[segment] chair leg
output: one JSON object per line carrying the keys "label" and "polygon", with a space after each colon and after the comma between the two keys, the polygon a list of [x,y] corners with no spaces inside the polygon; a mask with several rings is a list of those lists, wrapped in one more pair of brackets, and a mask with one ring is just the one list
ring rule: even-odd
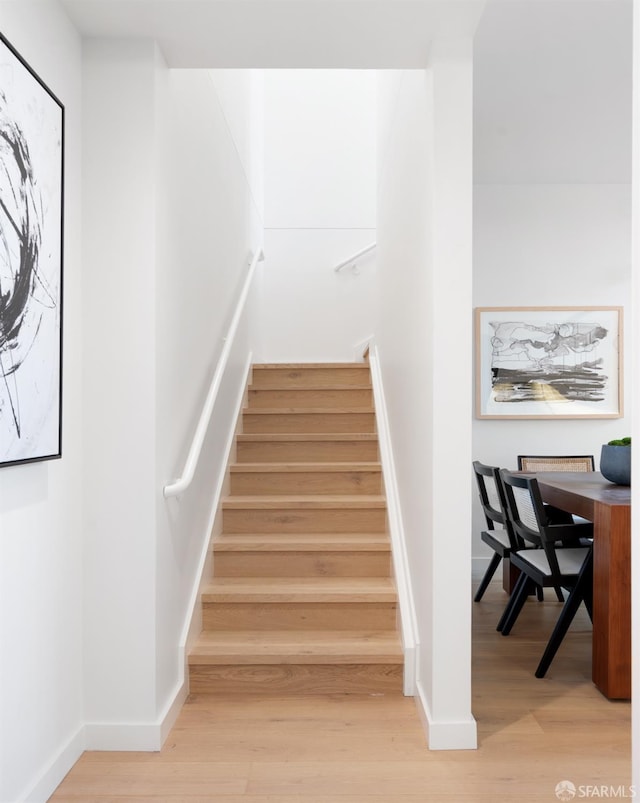
{"label": "chair leg", "polygon": [[499,629],[503,636],[508,636],[528,597],[535,590],[535,584],[527,575],[522,574],[522,582],[519,581],[513,593],[512,598],[499,623]]}
{"label": "chair leg", "polygon": [[544,590],[542,586],[538,585],[536,587],[536,592],[537,600],[540,602],[544,601]]}
{"label": "chair leg", "polygon": [[502,557],[495,551],[474,598],[474,602],[479,602],[482,598],[502,559]]}
{"label": "chair leg", "polygon": [[591,596],[592,580],[592,558],[589,556],[581,573],[564,606],[541,659],[535,673],[536,678],[544,677],[582,601],[586,604],[589,610],[590,601],[587,605],[586,597]]}
{"label": "chair leg", "polygon": [[520,592],[522,587],[526,581],[526,577],[521,572],[517,579],[505,608],[495,629],[500,632],[502,629],[517,596]]}
{"label": "chair leg", "polygon": [[543,655],[535,672],[535,675],[538,679],[544,677],[580,605],[583,599],[582,590],[577,587],[571,591],[546,647]]}
{"label": "chair leg", "polygon": [[559,602],[565,602],[565,599],[561,588],[559,587],[555,587],[555,591],[557,598]]}

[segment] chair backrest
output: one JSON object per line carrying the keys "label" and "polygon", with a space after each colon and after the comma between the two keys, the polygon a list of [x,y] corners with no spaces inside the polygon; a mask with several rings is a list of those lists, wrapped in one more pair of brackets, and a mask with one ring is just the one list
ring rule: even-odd
{"label": "chair backrest", "polygon": [[560,575],[555,547],[563,542],[567,544],[576,544],[582,529],[582,525],[570,524],[554,524],[549,521],[536,478],[501,470],[501,476],[508,511],[515,535],[529,545],[543,548],[549,561],[552,577],[559,579]]}
{"label": "chair backrest", "polygon": [[563,472],[590,472],[595,471],[595,463],[593,455],[550,456],[532,455],[518,455],[517,459],[518,463],[518,469],[523,471],[538,472],[552,471]]}
{"label": "chair backrest", "polygon": [[518,548],[519,544],[514,535],[512,526],[507,511],[507,505],[499,467],[487,465],[474,460],[473,467],[478,488],[481,505],[486,519],[487,527],[491,530],[495,529],[495,523],[503,527],[508,534],[513,549]]}

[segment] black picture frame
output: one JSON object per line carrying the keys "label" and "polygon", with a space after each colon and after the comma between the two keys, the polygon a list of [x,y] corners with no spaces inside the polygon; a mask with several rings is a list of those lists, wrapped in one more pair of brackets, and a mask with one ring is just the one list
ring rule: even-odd
{"label": "black picture frame", "polygon": [[63,261],[64,229],[64,146],[65,110],[61,102],[7,39],[0,32],[0,467],[60,458],[62,453]]}

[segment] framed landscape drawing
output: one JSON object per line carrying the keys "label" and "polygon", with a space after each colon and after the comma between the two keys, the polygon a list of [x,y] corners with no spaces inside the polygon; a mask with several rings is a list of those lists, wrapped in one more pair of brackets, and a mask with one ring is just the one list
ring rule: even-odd
{"label": "framed landscape drawing", "polygon": [[0,33],[0,466],[61,457],[62,339],[62,292],[64,107],[6,39]]}
{"label": "framed landscape drawing", "polygon": [[614,418],[622,416],[622,308],[618,307],[497,307],[476,309],[475,331],[476,339],[476,414],[478,418]]}

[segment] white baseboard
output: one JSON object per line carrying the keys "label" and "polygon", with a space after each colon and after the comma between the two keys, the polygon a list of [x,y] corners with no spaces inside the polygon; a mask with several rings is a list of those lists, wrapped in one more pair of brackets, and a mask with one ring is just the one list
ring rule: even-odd
{"label": "white baseboard", "polygon": [[170,697],[164,713],[160,718],[159,726],[160,730],[160,747],[162,747],[177,719],[188,695],[188,684],[184,681],[178,683],[177,691]]}
{"label": "white baseboard", "polygon": [[85,742],[87,750],[108,751],[131,751],[154,752],[159,751],[161,747],[161,726],[160,722],[142,723],[130,723],[126,722],[114,723],[104,723],[94,722],[85,724]]}
{"label": "white baseboard", "polygon": [[45,803],[51,796],[64,778],[82,754],[86,748],[85,741],[85,729],[83,725],[78,729],[57,754],[40,772],[36,781],[28,790],[16,799],[28,803]]}
{"label": "white baseboard", "polygon": [[428,749],[433,750],[462,750],[466,749],[473,750],[477,749],[477,724],[473,717],[458,721],[436,721],[431,714],[424,689],[419,680],[417,684],[416,704],[427,735]]}
{"label": "white baseboard", "polygon": [[178,716],[187,697],[188,689],[184,681],[179,681],[174,690],[170,695],[164,710],[155,722],[145,723],[86,723],[85,728],[85,749],[90,750],[113,751],[133,751],[154,752],[160,750]]}
{"label": "white baseboard", "polygon": [[403,651],[404,663],[403,692],[404,696],[414,696],[416,692],[417,676],[417,662],[418,656],[416,643],[409,646],[405,646]]}
{"label": "white baseboard", "polygon": [[387,515],[392,551],[394,577],[396,582],[400,615],[399,623],[404,653],[404,669],[403,688],[405,696],[414,696],[417,676],[416,665],[418,650],[418,634],[416,612],[407,552],[405,534],[399,499],[398,485],[393,455],[384,390],[375,341],[372,336],[368,339],[369,359],[374,400],[378,439],[387,504]]}

